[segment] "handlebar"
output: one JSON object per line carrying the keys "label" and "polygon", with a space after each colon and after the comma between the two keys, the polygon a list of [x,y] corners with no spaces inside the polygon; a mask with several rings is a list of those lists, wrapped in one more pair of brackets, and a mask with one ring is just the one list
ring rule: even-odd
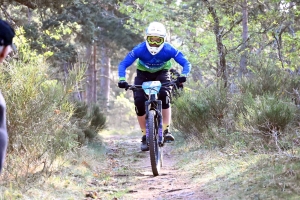
{"label": "handlebar", "polygon": [[[132,91],[142,89],[142,85],[128,85],[128,87],[124,89],[127,91],[128,90],[134,90]],[[162,83],[161,87],[164,87],[173,86],[177,84],[177,80],[173,80],[173,81]]]}

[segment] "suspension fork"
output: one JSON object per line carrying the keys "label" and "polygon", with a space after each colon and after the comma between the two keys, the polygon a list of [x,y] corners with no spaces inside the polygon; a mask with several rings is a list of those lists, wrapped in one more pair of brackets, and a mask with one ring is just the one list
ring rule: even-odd
{"label": "suspension fork", "polygon": [[[164,142],[163,139],[164,139],[163,134],[163,123],[162,108],[162,102],[161,100],[157,100],[155,95],[151,95],[148,101],[145,102],[146,114],[146,122],[147,120],[149,115],[149,111],[152,109],[154,109],[155,110],[158,124],[157,123],[158,128],[157,126],[158,133],[157,133],[159,137],[158,138],[158,142],[160,146],[162,146]],[[146,123],[146,140],[148,144],[149,132],[148,123]],[[156,104],[156,105],[153,104],[157,103]]]}
{"label": "suspension fork", "polygon": [[158,123],[158,142],[160,146],[162,146],[164,142],[163,139],[164,139],[163,134],[163,123],[162,108],[162,101],[160,100],[155,101],[157,102],[157,107],[156,111]]}

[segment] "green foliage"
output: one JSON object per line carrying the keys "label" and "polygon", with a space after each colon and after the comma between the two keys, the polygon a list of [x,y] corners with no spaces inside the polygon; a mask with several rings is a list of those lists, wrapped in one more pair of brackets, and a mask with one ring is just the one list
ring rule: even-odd
{"label": "green foliage", "polygon": [[111,98],[111,100],[109,103],[110,109],[105,113],[107,117],[107,126],[108,130],[115,130],[119,133],[126,133],[131,132],[136,130],[140,131],[136,117],[134,102],[133,98],[132,91],[125,91],[122,89],[118,88],[117,91],[116,96]]}
{"label": "green foliage", "polygon": [[69,100],[70,92],[74,89],[74,85],[80,81],[83,74],[79,70],[69,71],[70,77],[63,83],[53,80],[48,75],[48,64],[44,62],[43,57],[31,52],[25,39],[19,36],[20,41],[15,41],[19,48],[19,59],[10,63],[1,69],[0,78],[1,89],[7,102],[7,117],[9,137],[9,142],[7,161],[7,167],[4,175],[8,175],[7,180],[12,180],[9,178],[14,178],[20,186],[24,186],[22,179],[33,178],[35,173],[42,172],[49,172],[55,159],[70,151],[78,146],[76,131],[77,127],[69,120],[73,112],[74,106]]}
{"label": "green foliage", "polygon": [[239,82],[240,87],[240,90],[244,93],[250,93],[255,96],[259,96],[264,94],[267,93],[273,93],[279,95],[283,94],[285,79],[285,72],[275,66],[276,67],[269,65],[260,65],[262,66],[256,68],[252,68],[252,71],[250,77],[244,77],[240,83]]}
{"label": "green foliage", "polygon": [[[210,147],[215,146],[223,147],[228,146],[232,147],[237,145],[246,149],[246,145],[255,146],[255,149],[261,148],[260,144],[271,145],[275,145],[269,143],[265,136],[269,137],[275,132],[282,136],[279,139],[285,147],[290,147],[291,140],[293,133],[289,134],[287,133],[297,118],[297,107],[292,103],[292,99],[283,95],[278,95],[278,88],[272,93],[266,89],[265,94],[259,95],[260,89],[259,92],[249,89],[242,93],[232,94],[228,93],[227,89],[214,84],[205,88],[200,86],[197,90],[187,89],[174,101],[173,112],[173,126],[177,129],[187,138],[194,136],[198,137],[203,145]],[[237,143],[234,138],[239,134],[239,142]],[[265,88],[272,88],[272,81],[269,86]]]}
{"label": "green foliage", "polygon": [[81,102],[77,102],[76,106],[74,110],[73,117],[81,119],[79,118],[83,119],[86,116],[88,115],[88,105],[85,103]]}
{"label": "green foliage", "polygon": [[193,135],[203,139],[205,138],[208,139],[213,137],[208,131],[211,127],[216,126],[220,126],[227,115],[228,103],[227,93],[226,89],[222,87],[222,83],[205,88],[200,85],[197,85],[197,90],[191,90],[187,89],[174,101],[173,116],[173,121],[174,127],[186,135]]}
{"label": "green foliage", "polygon": [[[202,97],[198,92],[198,88],[189,95],[185,94],[178,99],[173,120],[174,125],[185,134],[205,134],[209,134],[216,138],[222,131],[214,127],[223,125],[226,135],[235,127],[236,123],[234,121],[240,114],[247,114],[248,110],[244,106],[252,103],[252,96],[256,97],[266,94],[271,94],[285,102],[285,98],[298,99],[290,94],[298,87],[298,80],[297,75],[292,76],[282,68],[282,63],[278,58],[279,52],[276,45],[276,37],[282,45],[286,45],[282,39],[284,39],[288,44],[282,53],[297,55],[297,43],[292,41],[296,39],[298,35],[290,34],[294,31],[289,27],[289,33],[279,22],[281,17],[292,17],[286,12],[281,12],[279,4],[272,2],[268,2],[264,5],[252,1],[248,2],[249,24],[248,22],[249,33],[249,39],[247,42],[249,46],[248,65],[250,72],[247,77],[240,81],[235,80],[236,70],[239,68],[240,56],[244,51],[240,50],[242,28],[241,24],[242,14],[241,6],[234,1],[227,2],[208,2],[212,7],[216,9],[217,14],[220,18],[221,34],[223,34],[222,41],[225,46],[227,63],[231,70],[230,79],[237,83],[240,94],[233,95],[224,93],[227,98],[221,98],[219,105],[214,106],[208,98],[202,101]],[[129,24],[126,27],[142,32],[149,22],[155,20],[159,20],[166,24],[169,34],[177,39],[168,38],[170,41],[179,46],[182,51],[189,50],[186,55],[192,62],[193,68],[200,66],[204,74],[205,79],[212,78],[210,79],[215,80],[215,66],[219,56],[216,52],[215,37],[213,33],[215,27],[210,15],[207,15],[207,3],[196,1],[183,1],[177,5],[173,2],[167,2],[168,5],[164,8],[164,12],[159,12],[164,2],[158,0],[153,2],[139,1],[132,4],[125,2],[121,4],[122,12],[131,14],[132,18],[126,22]],[[291,64],[290,68],[293,70],[295,65],[290,63],[298,63],[296,57],[288,58],[286,55],[283,59],[283,65]],[[217,99],[213,92],[211,94],[211,100]],[[193,109],[196,115],[199,119],[191,115]],[[216,124],[209,122],[211,118],[215,120]],[[153,16],[154,10],[157,11],[157,15]],[[278,34],[283,31],[282,37]],[[223,115],[222,110],[226,113],[228,115]],[[190,104],[191,108],[184,105]],[[195,128],[195,123],[200,128]],[[266,9],[266,6],[274,9]],[[286,123],[288,124],[294,121],[292,120]],[[295,8],[289,12],[294,12]],[[211,78],[209,74],[214,74]],[[223,117],[223,121],[219,119]]]}
{"label": "green foliage", "polygon": [[91,115],[91,119],[90,126],[95,128],[96,131],[98,131],[102,130],[105,126],[106,119],[104,115],[100,112],[100,110],[99,106],[93,106],[92,109]]}
{"label": "green foliage", "polygon": [[30,40],[30,48],[38,52],[36,53],[48,55],[48,60],[52,63],[57,63],[58,61],[63,62],[68,62],[75,63],[77,60],[77,53],[74,45],[62,39],[71,34],[66,31],[67,27],[63,27],[63,25],[59,26],[50,33],[50,31],[44,31],[38,23],[33,22],[24,26],[24,36]]}
{"label": "green foliage", "polygon": [[[81,0],[77,1],[69,0],[71,1],[61,2],[55,5],[43,0],[42,2],[46,2],[44,6],[38,6],[36,10],[30,12],[30,19],[27,19],[28,11],[25,6],[21,6],[17,4],[13,4],[5,3],[7,7],[7,11],[10,11],[11,16],[17,27],[24,27],[24,34],[30,44],[31,49],[39,54],[43,54],[47,57],[47,61],[56,68],[64,66],[66,63],[74,65],[80,59],[79,57],[86,47],[95,43],[102,48],[104,43],[110,48],[120,50],[121,47],[131,50],[137,43],[142,41],[143,37],[128,30],[123,27],[123,20],[126,16],[119,12],[116,5],[117,2],[113,0],[97,1],[88,0],[88,1]],[[4,8],[3,10],[3,16],[6,16]],[[37,6],[41,3],[35,2]],[[113,56],[115,52],[111,52]],[[2,12],[0,15],[2,18]]]}
{"label": "green foliage", "polygon": [[274,95],[270,94],[265,94],[254,98],[248,101],[245,105],[246,112],[240,116],[240,121],[242,121],[243,127],[249,129],[255,133],[260,132],[266,135],[271,134],[275,131],[279,132],[283,132],[287,125],[292,122],[295,116],[296,106],[292,104],[291,100],[284,99],[280,99]]}
{"label": "green foliage", "polygon": [[87,140],[91,140],[97,136],[99,132],[99,131],[103,130],[106,126],[106,116],[100,111],[100,107],[97,105],[93,105],[89,107],[86,103],[82,102],[77,102],[75,106],[75,108],[74,113],[72,117],[72,121],[76,122],[78,128],[77,132],[78,136],[78,141],[82,144],[86,142]]}
{"label": "green foliage", "polygon": [[208,127],[209,123],[212,118],[209,114],[210,110],[207,100],[202,97],[201,93],[197,92],[197,93],[193,91],[193,93],[189,92],[182,92],[178,98],[174,101],[174,105],[172,110],[173,114],[172,118],[174,127],[186,135],[192,134],[193,135],[201,134]]}
{"label": "green foliage", "polygon": [[46,64],[42,62],[35,63],[31,62],[25,64],[18,62],[14,62],[10,68],[6,68],[5,73],[0,77],[2,89],[7,103],[7,111],[8,129],[10,137],[10,142],[7,162],[9,167],[7,171],[16,178],[26,174],[35,172],[44,162],[43,170],[48,171],[54,159],[77,146],[76,137],[73,133],[74,127],[69,121],[69,117],[72,110],[72,104],[68,103],[67,99],[63,98],[66,92],[61,84],[56,84],[55,87],[45,87],[47,78],[46,75],[47,71]]}
{"label": "green foliage", "polygon": [[[64,8],[63,12],[59,13],[44,21],[43,30],[54,30],[61,26],[70,30],[76,39],[76,42],[86,45],[91,45],[95,41],[101,46],[102,43],[106,43],[106,45],[110,45],[115,44],[120,48],[120,46],[130,50],[135,46],[135,44],[142,41],[143,37],[137,34],[130,30],[124,28],[123,25],[122,18],[127,16],[120,13],[118,9],[113,6],[115,2],[113,1],[108,4],[110,5],[105,5],[104,6],[105,2],[85,1],[78,1],[77,3]],[[110,17],[111,11],[114,12],[114,17]]]}

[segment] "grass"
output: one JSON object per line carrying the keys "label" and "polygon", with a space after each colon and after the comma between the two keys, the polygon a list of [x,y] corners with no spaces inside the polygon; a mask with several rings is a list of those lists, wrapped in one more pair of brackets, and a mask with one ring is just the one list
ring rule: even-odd
{"label": "grass", "polygon": [[191,140],[185,144],[181,143],[177,149],[177,153],[184,155],[178,163],[179,168],[185,171],[189,171],[191,180],[193,183],[199,185],[199,190],[202,190],[216,198],[227,199],[299,199],[300,191],[300,161],[292,159],[284,155],[244,152],[245,151],[238,152],[237,149],[213,149],[209,150],[200,148],[196,149],[197,141]]}
{"label": "grass", "polygon": [[45,199],[49,200],[53,199],[57,200],[62,199],[64,200],[69,199],[78,199],[78,197],[82,197],[84,192],[82,188],[89,188],[89,185],[94,179],[109,180],[110,174],[103,170],[108,166],[98,164],[106,160],[105,149],[101,140],[93,142],[86,146],[81,148],[75,152],[71,153],[56,161],[51,177],[39,177],[39,180],[26,187],[26,190],[22,190],[13,183],[9,186],[0,186],[0,199],[7,200],[23,199],[38,200]]}
{"label": "grass", "polygon": [[[175,132],[176,140],[175,147],[172,151],[178,162],[175,166],[188,177],[189,184],[196,185],[198,191],[202,191],[210,195],[216,199],[228,200],[243,199],[299,199],[300,192],[300,164],[299,160],[291,159],[286,156],[277,154],[253,153],[244,150],[238,145],[233,145],[226,149],[208,149],[201,146],[201,142],[194,138],[186,140]],[[107,137],[107,139],[114,144],[106,147],[102,140],[95,141],[83,147],[76,152],[71,153],[56,161],[54,169],[50,177],[39,177],[38,181],[30,183],[25,189],[19,189],[14,183],[0,186],[0,200],[15,200],[19,199],[30,200],[38,200],[42,199],[53,200],[68,200],[100,198],[103,199],[111,199],[115,198],[120,199],[129,192],[129,188],[134,185],[136,177],[134,176],[140,173],[138,168],[131,167],[139,163],[138,160],[145,158],[149,154],[144,154],[136,151],[136,143],[131,145],[130,138],[126,145],[122,139],[116,140],[115,131],[108,131],[104,134],[100,134],[103,138]],[[138,133],[133,133],[134,138],[140,137]]]}

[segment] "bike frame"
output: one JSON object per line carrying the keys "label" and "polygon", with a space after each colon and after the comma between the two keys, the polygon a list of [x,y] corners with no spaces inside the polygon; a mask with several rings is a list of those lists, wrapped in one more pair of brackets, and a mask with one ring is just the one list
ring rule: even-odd
{"label": "bike frame", "polygon": [[[149,114],[149,110],[154,110],[156,113],[156,115],[158,123],[156,129],[157,127],[159,138],[159,146],[163,146],[164,142],[163,132],[162,127],[163,122],[162,111],[162,101],[157,99],[157,94],[159,91],[161,87],[171,86],[172,85],[177,88],[176,84],[176,80],[172,80],[172,81],[165,83],[162,84],[158,86],[150,86],[146,87],[146,86],[143,88],[143,85],[129,85],[127,89],[133,90],[142,89],[144,89],[145,93],[148,95],[148,99],[145,103],[146,119],[147,121]],[[149,143],[149,130],[146,122],[146,141],[148,145]],[[156,81],[148,81],[151,82],[158,82]]]}
{"label": "bike frame", "polygon": [[[156,130],[158,130],[159,141],[158,142],[160,146],[163,146],[163,136],[162,123],[163,125],[162,118],[162,104],[161,100],[157,100],[156,96],[155,94],[151,94],[149,98],[145,103],[146,111],[146,120],[148,119],[149,113],[150,110],[154,110],[156,114],[157,124],[155,125],[159,127],[156,127]],[[149,132],[148,125],[146,122],[146,139],[148,145],[149,143]]]}

